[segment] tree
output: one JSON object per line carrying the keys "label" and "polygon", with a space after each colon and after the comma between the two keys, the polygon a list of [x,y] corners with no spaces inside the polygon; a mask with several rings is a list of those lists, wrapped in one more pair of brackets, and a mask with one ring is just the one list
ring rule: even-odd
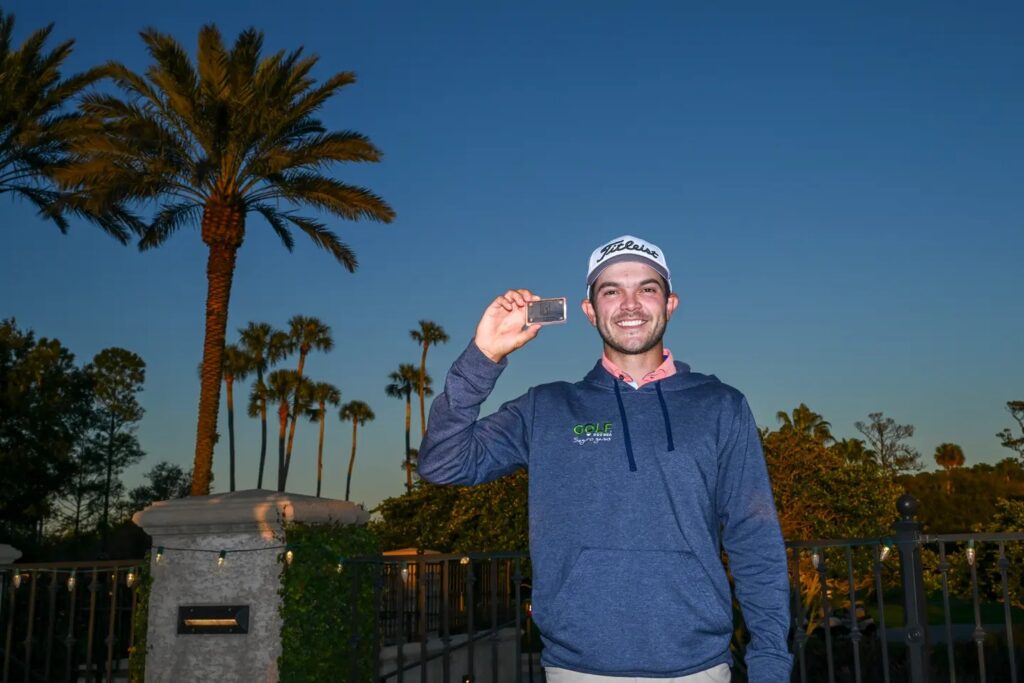
{"label": "tree", "polygon": [[306,412],[311,420],[319,423],[319,434],[317,464],[317,482],[316,497],[319,498],[321,494],[321,488],[323,464],[323,445],[326,415],[326,404],[336,406],[340,403],[341,393],[334,385],[324,382],[317,382],[311,388],[310,397],[315,406]]}
{"label": "tree", "polygon": [[779,431],[785,433],[793,433],[800,437],[807,437],[823,445],[828,445],[834,441],[831,431],[831,426],[829,422],[825,421],[821,415],[809,409],[807,405],[802,403],[793,410],[792,415],[780,410],[776,415],[777,419],[782,425]]}
{"label": "tree", "polygon": [[[333,339],[330,327],[315,317],[296,315],[289,320],[288,344],[289,352],[298,350],[299,356],[296,373],[296,382],[302,386],[305,361],[310,351],[315,350],[327,352],[333,349]],[[305,408],[300,408],[300,401],[303,397],[303,391],[296,391],[293,395],[293,402],[291,420],[285,458],[285,479],[287,479],[291,459],[297,420],[299,415],[305,412]]]}
{"label": "tree", "polygon": [[1001,445],[1014,451],[1024,461],[1024,401],[1008,401],[1006,405],[1008,411],[1017,424],[1021,432],[1021,437],[1014,437],[1012,430],[1009,427],[1004,429],[995,436],[1001,438]]}
{"label": "tree", "polygon": [[[53,29],[53,24],[32,32],[17,49],[13,49],[14,16],[0,11],[0,195],[9,194],[25,199],[37,208],[42,216],[53,222],[65,234],[69,226],[64,213],[69,210],[90,219],[121,243],[126,243],[131,234],[118,207],[92,215],[60,202],[60,193],[54,188],[52,176],[55,169],[66,163],[70,141],[86,132],[88,125],[81,113],[65,111],[72,99],[102,76],[101,69],[94,69],[62,79],[60,69],[73,50],[74,40],[66,40],[47,52],[45,45]],[[138,228],[138,224],[128,221],[131,227]]]}
{"label": "tree", "polygon": [[339,418],[343,421],[352,421],[353,425],[351,453],[348,468],[346,483],[345,502],[350,500],[350,488],[356,455],[358,427],[375,419],[375,415],[370,407],[362,401],[351,401],[340,407]]}
{"label": "tree", "polygon": [[[419,391],[419,370],[411,364],[402,363],[399,367],[398,371],[390,373],[389,377],[391,381],[385,388],[386,395],[393,398],[404,399],[406,403],[405,416],[405,451],[404,460],[407,480],[406,485],[407,492],[412,490],[412,467],[410,435],[411,427],[411,393]],[[432,395],[431,385],[431,378],[427,374],[423,388],[425,396]]]}
{"label": "tree", "polygon": [[946,470],[946,489],[947,495],[951,494],[952,488],[951,472],[956,468],[964,466],[965,457],[961,447],[959,445],[951,443],[943,443],[937,447],[934,454],[934,458],[937,464]]}
{"label": "tree", "polygon": [[106,534],[110,527],[110,508],[113,478],[127,467],[142,458],[144,454],[139,446],[135,432],[136,425],[145,413],[136,396],[142,389],[145,379],[145,363],[139,355],[122,348],[112,347],[100,351],[86,369],[93,382],[95,395],[98,426],[96,437],[103,445],[105,472],[104,499],[100,527],[102,533]]}
{"label": "tree", "polygon": [[424,385],[425,387],[426,363],[427,354],[429,346],[447,342],[449,337],[442,327],[436,323],[426,320],[419,320],[419,329],[410,331],[411,338],[422,345],[421,363],[419,367],[418,392],[421,423],[421,438],[425,437],[426,425]]}
{"label": "tree", "polygon": [[201,28],[195,65],[174,38],[150,28],[140,34],[153,61],[144,77],[117,63],[109,63],[104,70],[127,95],[124,100],[110,94],[89,94],[79,106],[94,122],[93,133],[74,140],[72,160],[56,177],[82,207],[95,212],[126,201],[155,202],[159,208],[140,243],[142,249],[158,247],[183,225],[200,223],[202,240],[208,248],[206,318],[192,494],[207,495],[210,489],[224,347],[231,288],[237,255],[246,235],[246,216],[254,212],[262,216],[290,251],[295,246],[291,228],[298,228],[352,272],[358,265],[354,254],[323,222],[298,215],[284,206],[308,206],[346,220],[368,219],[390,222],[395,214],[384,201],[367,190],[324,175],[322,169],[338,162],[378,162],[381,153],[362,135],[349,131],[329,132],[313,114],[341,88],[355,81],[353,73],[337,73],[318,85],[310,75],[318,57],[303,57],[300,50],[261,57],[263,34],[253,29],[242,32],[229,50],[215,25]]}
{"label": "tree", "polygon": [[[266,453],[267,429],[264,376],[270,367],[284,358],[288,352],[288,338],[285,332],[273,329],[270,324],[251,322],[244,329],[239,329],[240,339],[239,345],[249,360],[249,369],[256,374],[257,413],[261,422],[261,439],[257,486],[262,490]],[[251,417],[258,416],[250,412]]]}
{"label": "tree", "polygon": [[222,364],[226,393],[226,402],[228,414],[229,456],[229,489],[232,493],[236,490],[234,414],[233,397],[233,385],[235,380],[244,380],[248,375],[252,362],[245,352],[237,345],[232,344],[225,346]]}
{"label": "tree", "polygon": [[293,370],[280,369],[270,373],[265,387],[254,387],[253,394],[253,399],[250,405],[250,413],[256,401],[268,401],[277,403],[278,407],[279,435],[278,442],[278,491],[284,491],[285,481],[285,437],[292,395],[297,385],[297,379]]}
{"label": "tree", "polygon": [[895,474],[902,472],[921,470],[918,451],[903,441],[913,436],[914,426],[897,424],[893,418],[884,416],[882,412],[869,413],[869,422],[857,421],[854,427],[863,434],[875,455],[879,464]]}
{"label": "tree", "polygon": [[130,518],[133,513],[144,509],[155,502],[186,497],[190,494],[191,478],[191,473],[184,471],[180,466],[166,462],[159,462],[145,476],[149,483],[135,488],[129,492],[124,516]]}

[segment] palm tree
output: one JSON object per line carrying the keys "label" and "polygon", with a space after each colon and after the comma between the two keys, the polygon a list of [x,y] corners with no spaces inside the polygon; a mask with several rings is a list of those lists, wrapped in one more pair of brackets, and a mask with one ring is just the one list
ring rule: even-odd
{"label": "palm tree", "polygon": [[834,441],[831,431],[831,424],[824,420],[823,416],[813,411],[806,405],[802,403],[792,411],[792,417],[784,411],[777,412],[776,418],[783,424],[779,432],[791,432],[799,436],[810,438],[824,445],[828,444]]}
{"label": "palm tree", "polygon": [[351,420],[353,424],[352,442],[352,446],[346,483],[345,501],[349,501],[350,493],[350,488],[356,454],[357,438],[357,427],[375,419],[375,416],[371,408],[365,403],[361,401],[350,401],[341,407],[339,413],[339,417],[342,421]]}
{"label": "palm tree", "polygon": [[951,494],[952,489],[951,474],[953,469],[963,466],[965,461],[965,457],[962,449],[959,445],[951,443],[943,443],[937,447],[934,454],[934,458],[937,464],[945,469],[946,473],[946,489],[947,495]]}
{"label": "palm tree", "polygon": [[398,371],[390,373],[389,378],[392,382],[385,386],[386,396],[395,398],[404,399],[406,403],[405,416],[405,454],[404,458],[407,481],[407,492],[412,490],[412,467],[410,438],[411,424],[411,395],[422,386],[425,397],[433,394],[430,386],[432,381],[429,375],[425,375],[423,385],[419,382],[420,373],[418,368],[411,364],[402,363],[399,367]]}
{"label": "palm tree", "polygon": [[90,94],[79,105],[95,122],[95,132],[75,140],[73,161],[56,176],[85,209],[96,211],[123,201],[156,202],[158,209],[139,246],[144,249],[160,246],[183,225],[198,223],[208,251],[206,317],[192,495],[209,493],[223,350],[235,261],[246,235],[246,215],[260,213],[290,251],[295,244],[290,227],[299,229],[351,271],[358,265],[354,253],[324,224],[283,207],[308,206],[344,219],[393,220],[394,212],[384,201],[364,188],[346,184],[321,173],[331,163],[379,161],[380,153],[363,135],[349,131],[329,132],[313,114],[341,88],[355,81],[353,73],[337,73],[318,85],[310,75],[318,57],[302,55],[301,50],[261,57],[263,34],[253,29],[243,31],[229,50],[216,27],[208,25],[200,29],[196,65],[174,38],[150,28],[141,33],[153,63],[142,76],[117,63],[109,63],[104,70],[127,95],[126,100],[110,94]]}
{"label": "palm tree", "polygon": [[419,320],[420,329],[410,331],[411,338],[422,345],[421,364],[419,368],[419,384],[418,389],[421,424],[421,439],[425,436],[426,428],[425,404],[423,388],[425,383],[427,353],[429,346],[447,342],[449,338],[446,332],[440,325],[428,320]]}
{"label": "palm tree", "polygon": [[319,422],[319,438],[317,462],[317,482],[316,497],[320,497],[321,489],[323,462],[323,446],[326,412],[326,403],[336,406],[340,403],[341,394],[337,387],[329,383],[323,382],[317,382],[311,386],[310,397],[315,406],[306,412],[313,422]]}
{"label": "palm tree", "polygon": [[[315,349],[321,351],[327,352],[333,349],[333,339],[330,327],[315,317],[296,315],[289,320],[288,344],[290,353],[298,349],[299,355],[297,367],[297,377],[300,382],[303,376],[305,360],[310,351]],[[301,412],[299,406],[300,395],[297,391],[295,395],[286,453],[286,463],[290,462],[298,416]]]}
{"label": "palm tree", "polygon": [[285,455],[285,437],[289,412],[289,406],[297,384],[294,370],[279,369],[270,373],[264,388],[258,385],[254,387],[253,400],[250,404],[250,414],[254,403],[259,400],[276,402],[278,406],[279,435],[278,442],[278,491],[284,491],[285,477],[284,471]]}
{"label": "palm tree", "polygon": [[72,51],[74,40],[66,40],[47,52],[44,47],[53,29],[52,23],[31,33],[17,49],[12,49],[12,38],[15,22],[14,16],[0,11],[0,195],[9,194],[25,199],[32,204],[64,234],[69,226],[63,212],[78,213],[92,220],[121,243],[127,243],[131,230],[141,230],[139,222],[115,203],[107,210],[92,214],[82,210],[80,205],[64,204],[52,181],[53,171],[67,162],[68,151],[72,140],[88,131],[88,123],[83,114],[62,112],[76,95],[103,76],[103,69],[96,68],[62,79],[60,69]]}
{"label": "palm tree", "polygon": [[229,456],[229,485],[231,493],[236,490],[236,472],[233,394],[233,384],[235,380],[244,380],[248,375],[251,365],[250,359],[242,349],[232,343],[224,347],[224,357],[222,362],[224,379],[226,390],[226,400],[228,415]]}
{"label": "palm tree", "polygon": [[[239,330],[241,347],[249,358],[251,371],[256,372],[256,386],[264,388],[264,375],[269,368],[287,355],[288,341],[286,332],[273,329],[271,324],[251,322],[245,328]],[[254,417],[259,416],[261,421],[261,441],[257,488],[262,488],[266,453],[267,430],[266,413],[266,391],[256,391],[258,406],[256,413],[250,413]]]}

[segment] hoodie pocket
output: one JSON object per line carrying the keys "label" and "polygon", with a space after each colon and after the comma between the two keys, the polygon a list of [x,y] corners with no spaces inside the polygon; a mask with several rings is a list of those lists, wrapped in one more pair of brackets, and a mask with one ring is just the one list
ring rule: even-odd
{"label": "hoodie pocket", "polygon": [[547,636],[583,669],[611,673],[669,673],[694,667],[719,655],[728,649],[732,631],[732,617],[718,599],[709,577],[696,557],[689,552],[599,549],[584,549],[577,559],[562,589],[552,603]]}

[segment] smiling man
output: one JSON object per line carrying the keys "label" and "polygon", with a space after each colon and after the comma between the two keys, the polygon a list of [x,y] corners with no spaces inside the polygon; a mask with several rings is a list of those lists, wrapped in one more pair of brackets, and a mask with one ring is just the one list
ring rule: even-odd
{"label": "smiling man", "polygon": [[542,659],[549,683],[656,681],[719,683],[730,681],[730,642],[733,630],[732,594],[720,551],[725,549],[745,623],[751,635],[745,658],[751,683],[788,682],[792,662],[785,643],[789,622],[786,558],[758,433],[742,393],[673,359],[661,340],[678,303],[663,250],[640,238],[625,235],[597,248],[589,259],[584,313],[603,340],[603,356],[581,382],[541,384],[482,419],[478,414],[513,352],[538,336],[540,325],[525,326],[527,302],[540,298],[526,289],[510,290],[495,299],[483,313],[473,341],[450,369],[443,392],[434,400],[419,457],[420,476],[435,483],[478,484],[529,467],[530,546],[533,565],[533,615],[545,644]]}

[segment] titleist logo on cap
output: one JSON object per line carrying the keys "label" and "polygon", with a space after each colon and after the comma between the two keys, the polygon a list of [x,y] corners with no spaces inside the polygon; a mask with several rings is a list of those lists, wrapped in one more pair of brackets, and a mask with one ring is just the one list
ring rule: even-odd
{"label": "titleist logo on cap", "polygon": [[612,254],[625,250],[637,251],[648,255],[658,260],[660,257],[657,251],[649,248],[645,245],[636,243],[632,240],[618,240],[601,247],[601,256],[597,259],[595,263],[599,263],[606,257]]}

